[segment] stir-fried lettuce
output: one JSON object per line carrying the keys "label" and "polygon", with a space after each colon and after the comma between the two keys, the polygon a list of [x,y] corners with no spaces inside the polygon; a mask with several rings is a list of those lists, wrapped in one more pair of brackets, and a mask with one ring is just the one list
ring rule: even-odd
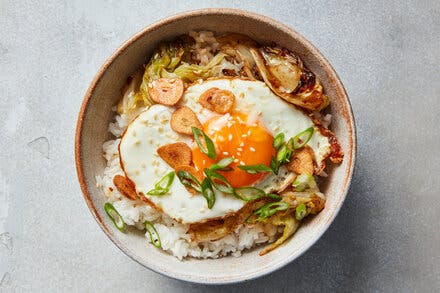
{"label": "stir-fried lettuce", "polygon": [[220,52],[213,57],[207,65],[200,65],[194,62],[191,58],[192,51],[191,42],[179,40],[161,44],[154,53],[149,63],[146,65],[142,83],[140,89],[146,103],[151,102],[148,96],[148,85],[152,80],[164,77],[169,78],[180,78],[185,82],[189,83],[194,82],[200,79],[206,79],[212,77],[220,77],[226,75],[230,75],[237,72],[240,68],[227,60],[228,55]]}
{"label": "stir-fried lettuce", "polygon": [[185,55],[189,54],[189,44],[180,40],[174,42],[164,43],[160,44],[154,53],[148,64],[146,65],[142,80],[140,87],[140,91],[142,95],[143,99],[146,104],[152,103],[148,93],[148,85],[152,80],[169,76],[164,76],[164,74],[169,72],[173,72],[180,62]]}
{"label": "stir-fried lettuce", "polygon": [[285,100],[298,106],[311,110],[320,110],[326,107],[329,103],[328,97],[324,95],[322,85],[314,74],[304,66],[300,58],[285,48],[265,46],[261,47],[253,40],[246,36],[234,33],[221,36],[217,38],[219,45],[211,60],[205,64],[200,64],[194,56],[198,54],[197,50],[194,45],[194,39],[188,36],[182,36],[173,41],[160,44],[146,66],[140,84],[138,78],[133,78],[134,82],[129,82],[130,86],[136,85],[138,87],[127,92],[118,106],[118,112],[133,114],[133,110],[143,102],[145,107],[153,104],[148,93],[148,84],[153,80],[160,78],[181,78],[185,83],[189,83],[214,77],[233,76],[244,77],[255,80],[262,80],[270,87],[272,91]]}
{"label": "stir-fried lettuce", "polygon": [[306,68],[298,57],[288,50],[284,48],[274,47],[269,47],[265,46],[257,49],[253,48],[250,50],[254,58],[261,76],[272,91],[285,100],[298,106],[311,110],[320,110],[329,105],[329,98],[323,94],[323,88],[316,76],[311,71]]}
{"label": "stir-fried lettuce", "polygon": [[220,51],[230,56],[235,64],[240,64],[242,67],[240,72],[240,76],[244,76],[254,80],[256,79],[261,80],[261,77],[254,59],[250,50],[259,46],[255,41],[248,37],[243,35],[233,33],[222,36],[217,39],[220,44]]}
{"label": "stir-fried lettuce", "polygon": [[263,255],[264,255],[278,247],[286,241],[289,237],[295,233],[298,228],[300,224],[300,221],[296,220],[294,216],[291,214],[278,214],[269,219],[271,224],[278,226],[283,226],[283,233],[281,237],[279,238],[273,243],[265,248],[258,254]]}
{"label": "stir-fried lettuce", "polygon": [[176,68],[173,72],[163,72],[164,77],[178,77],[187,82],[193,82],[200,79],[206,79],[210,77],[218,77],[223,76],[222,70],[229,67],[228,61],[225,59],[228,55],[221,53],[216,54],[206,66],[194,64],[183,63]]}
{"label": "stir-fried lettuce", "polygon": [[[266,222],[278,226],[283,226],[283,234],[272,244],[261,251],[259,255],[263,255],[275,249],[285,242],[289,237],[295,233],[303,219],[311,214],[317,214],[324,208],[325,200],[322,194],[318,192],[287,192],[282,195],[283,201],[290,204],[291,208],[287,211],[280,212],[269,218]],[[300,212],[300,217],[297,216]]]}
{"label": "stir-fried lettuce", "polygon": [[135,117],[143,110],[145,106],[149,106],[151,103],[145,103],[142,93],[139,91],[139,87],[142,81],[142,71],[138,69],[135,73],[130,76],[127,83],[123,89],[123,95],[116,107],[118,114],[122,115],[126,115],[127,120],[130,121]]}
{"label": "stir-fried lettuce", "polygon": [[264,80],[267,85],[279,96],[289,102],[298,106],[311,110],[320,110],[329,105],[329,98],[323,94],[323,89],[321,84],[314,74],[304,66],[300,58],[287,49],[283,48],[266,46],[261,47],[254,41],[248,37],[238,34],[229,34],[218,38],[220,45],[220,51],[232,57],[235,63],[242,63],[242,68],[240,75],[251,79]]}

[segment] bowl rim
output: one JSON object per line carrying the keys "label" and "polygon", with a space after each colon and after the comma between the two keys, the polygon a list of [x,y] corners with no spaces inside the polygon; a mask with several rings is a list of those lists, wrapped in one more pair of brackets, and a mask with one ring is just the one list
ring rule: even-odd
{"label": "bowl rim", "polygon": [[[242,9],[222,8],[205,8],[177,13],[161,19],[152,23],[130,37],[111,54],[106,60],[95,75],[88,88],[83,99],[77,119],[74,143],[74,153],[77,176],[83,196],[91,213],[109,239],[123,252],[132,259],[144,267],[168,277],[192,283],[218,285],[244,282],[264,276],[282,268],[300,256],[317,242],[320,237],[325,233],[339,212],[347,195],[354,171],[357,149],[357,138],[355,121],[351,104],[345,89],[338,75],[330,63],[314,45],[298,32],[286,25],[269,17]],[[172,272],[155,267],[148,266],[138,259],[137,255],[125,247],[111,232],[106,226],[98,211],[94,205],[86,181],[82,161],[81,144],[83,129],[83,122],[92,96],[98,83],[110,65],[133,43],[146,34],[172,22],[186,18],[196,17],[202,15],[229,15],[248,18],[267,23],[276,28],[287,33],[305,46],[314,56],[318,56],[320,64],[335,87],[335,91],[340,95],[347,109],[341,113],[348,122],[349,144],[349,150],[345,150],[348,169],[345,175],[343,186],[340,192],[340,200],[327,222],[322,226],[321,230],[309,239],[308,243],[299,249],[298,253],[293,254],[263,271],[256,271],[248,275],[238,276],[226,279],[187,276],[183,275],[173,275]]]}

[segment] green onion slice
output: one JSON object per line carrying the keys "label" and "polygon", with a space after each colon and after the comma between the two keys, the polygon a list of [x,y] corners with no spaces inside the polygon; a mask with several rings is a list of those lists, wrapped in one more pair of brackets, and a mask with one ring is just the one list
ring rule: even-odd
{"label": "green onion slice", "polygon": [[170,190],[166,189],[153,189],[147,192],[148,195],[159,196],[164,195]]}
{"label": "green onion slice", "polygon": [[280,163],[284,163],[286,159],[287,153],[288,152],[287,145],[285,144],[283,144],[278,151],[276,156],[276,160]]}
{"label": "green onion slice", "polygon": [[274,148],[278,149],[284,142],[284,135],[285,137],[284,133],[280,133],[276,135],[274,139],[273,146]]}
{"label": "green onion slice", "polygon": [[274,200],[279,201],[283,198],[282,197],[276,194],[270,193],[265,195],[267,196],[266,197],[270,198]]}
{"label": "green onion slice", "polygon": [[280,164],[279,163],[275,157],[272,157],[271,159],[270,166],[274,174],[278,175],[279,168]]}
{"label": "green onion slice", "polygon": [[201,184],[198,180],[198,179],[193,176],[193,175],[186,171],[179,171],[178,170],[177,175],[180,181],[184,186],[192,188],[198,192],[202,192]]}
{"label": "green onion slice", "polygon": [[257,199],[266,195],[266,194],[263,190],[253,187],[242,187],[238,188],[235,188],[234,191],[234,195],[240,199],[244,201],[251,201]]}
{"label": "green onion slice", "polygon": [[290,138],[286,145],[287,149],[286,155],[285,158],[285,162],[290,162],[290,159],[293,153],[294,149],[293,144],[294,146],[294,141],[292,137],[291,140]]}
{"label": "green onion slice", "polygon": [[125,223],[122,217],[119,213],[114,207],[111,203],[107,202],[104,205],[104,209],[107,214],[112,221],[114,225],[115,225],[117,229],[123,232],[125,229]]}
{"label": "green onion slice", "polygon": [[239,165],[238,168],[245,171],[250,174],[255,174],[263,172],[270,172],[273,170],[267,166],[263,164],[257,164],[255,165]]}
{"label": "green onion slice", "polygon": [[[196,142],[201,151],[209,157],[209,158],[216,159],[216,153],[215,149],[214,144],[210,138],[201,130],[195,127],[192,127],[192,131]],[[203,145],[199,137],[203,137],[205,144],[206,145]]]}
{"label": "green onion slice", "polygon": [[316,182],[312,174],[301,174],[296,177],[296,178],[292,184],[292,185],[295,189],[295,191],[297,191],[301,192],[306,190],[317,191],[318,189]]}
{"label": "green onion slice", "polygon": [[173,170],[172,172],[170,172],[164,176],[155,184],[155,188],[158,189],[169,189],[169,188],[173,182],[175,177],[175,174]]}
{"label": "green onion slice", "polygon": [[215,170],[224,171],[231,171],[232,169],[231,167],[227,168],[234,160],[235,159],[231,157],[227,157],[222,159],[215,164],[211,165],[209,169],[212,170],[217,171]]}
{"label": "green onion slice", "polygon": [[293,138],[293,149],[298,149],[302,147],[308,143],[312,137],[314,133],[314,127],[310,127],[305,130],[299,133],[294,137]]}
{"label": "green onion slice", "polygon": [[211,183],[209,179],[207,178],[206,178],[202,181],[201,186],[201,190],[202,194],[205,198],[207,202],[208,207],[210,210],[213,206],[216,200],[214,191],[213,191]]}
{"label": "green onion slice", "polygon": [[213,186],[220,191],[225,193],[232,194],[234,193],[234,189],[230,184],[225,177],[212,170],[204,168],[204,172],[205,174]]}
{"label": "green onion slice", "polygon": [[300,221],[301,220],[306,216],[307,212],[306,206],[303,202],[302,204],[298,205],[295,210],[295,218]]}
{"label": "green onion slice", "polygon": [[149,234],[150,238],[152,244],[158,248],[161,248],[161,243],[159,235],[157,231],[152,223],[148,221],[145,221],[144,224],[146,229]]}
{"label": "green onion slice", "polygon": [[287,143],[283,143],[280,148],[279,148],[277,153],[276,158],[278,165],[278,166],[286,163],[289,162],[291,157],[293,153],[294,147],[293,148],[294,143],[294,139],[292,137]]}
{"label": "green onion slice", "polygon": [[147,192],[148,195],[153,195],[158,196],[166,194],[169,190],[169,188],[173,182],[175,177],[175,174],[173,170],[172,172],[170,172],[164,176],[157,182],[155,184],[153,189]]}
{"label": "green onion slice", "polygon": [[266,204],[254,211],[254,214],[258,216],[257,220],[255,221],[260,221],[264,220],[273,215],[277,212],[287,210],[290,206],[289,204],[283,201],[278,201],[280,202],[274,202]]}

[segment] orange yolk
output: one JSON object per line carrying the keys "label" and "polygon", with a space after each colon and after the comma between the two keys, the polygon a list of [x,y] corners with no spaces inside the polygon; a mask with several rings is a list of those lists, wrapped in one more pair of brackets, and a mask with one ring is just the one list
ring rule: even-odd
{"label": "orange yolk", "polygon": [[203,125],[203,130],[211,139],[214,143],[217,156],[216,160],[211,159],[200,150],[197,145],[192,149],[193,159],[196,169],[203,173],[203,168],[208,168],[220,160],[227,157],[234,157],[234,162],[229,166],[233,168],[233,171],[224,171],[219,173],[224,176],[233,187],[237,187],[250,186],[265,177],[267,173],[250,174],[238,168],[237,165],[250,165],[263,164],[269,167],[272,156],[276,154],[273,145],[273,137],[260,120],[251,124],[247,124],[247,114],[239,113],[213,117]]}

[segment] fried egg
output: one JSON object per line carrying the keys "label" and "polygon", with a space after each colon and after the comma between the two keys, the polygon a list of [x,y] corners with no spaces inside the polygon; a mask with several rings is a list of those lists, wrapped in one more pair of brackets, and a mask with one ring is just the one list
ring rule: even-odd
{"label": "fried egg", "polygon": [[[176,176],[167,194],[159,196],[147,195],[148,191],[154,188],[154,184],[173,169],[159,157],[156,151],[158,147],[175,142],[186,142],[192,149],[194,167],[200,172],[224,157],[233,157],[233,171],[221,173],[233,187],[254,186],[269,192],[275,189],[290,173],[282,166],[278,175],[270,173],[249,174],[236,167],[239,165],[270,164],[271,157],[277,152],[273,147],[273,140],[275,135],[282,132],[289,138],[310,127],[315,127],[315,131],[308,144],[313,150],[318,166],[330,153],[330,144],[328,138],[322,134],[306,114],[277,97],[263,82],[240,79],[215,79],[193,84],[187,88],[178,106],[187,106],[193,110],[202,124],[203,130],[213,141],[216,149],[217,157],[215,161],[198,149],[191,136],[179,134],[172,130],[169,121],[175,107],[156,104],[147,109],[131,122],[122,137],[119,148],[121,166],[129,179],[135,184],[137,193],[145,197],[158,209],[172,218],[183,223],[191,223],[202,222],[237,212],[245,205],[244,201],[216,190],[216,201],[212,209],[208,209],[206,200],[202,195],[189,193]],[[203,107],[197,101],[204,92],[213,87],[232,92],[236,98],[232,113],[218,114]]]}

